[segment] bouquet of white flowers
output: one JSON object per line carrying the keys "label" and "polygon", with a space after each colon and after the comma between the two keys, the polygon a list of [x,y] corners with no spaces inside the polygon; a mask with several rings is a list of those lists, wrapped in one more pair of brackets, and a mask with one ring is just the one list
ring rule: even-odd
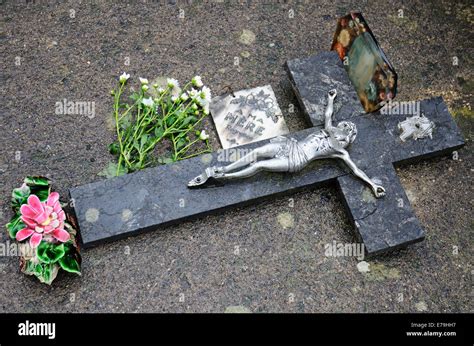
{"label": "bouquet of white flowers", "polygon": [[[130,96],[131,104],[122,101],[124,90],[131,75],[124,73],[119,77],[119,87],[111,92],[114,99],[114,116],[117,140],[109,146],[110,152],[118,157],[118,161],[114,171],[118,175],[142,169],[156,163],[166,163],[178,161],[211,151],[206,131],[199,131],[197,127],[208,114],[211,95],[210,89],[202,84],[201,77],[196,76],[182,88],[176,79],[167,79],[166,85],[153,84],[150,88],[148,80],[140,77],[140,87],[138,91],[132,92]],[[170,144],[171,152],[167,157],[153,157],[152,152],[158,144],[166,141]],[[204,142],[204,146],[198,144]]]}

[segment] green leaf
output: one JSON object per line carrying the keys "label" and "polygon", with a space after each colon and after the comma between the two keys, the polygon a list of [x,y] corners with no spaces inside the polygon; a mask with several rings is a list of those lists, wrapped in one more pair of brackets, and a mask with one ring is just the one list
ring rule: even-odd
{"label": "green leaf", "polygon": [[[50,264],[48,265],[44,265],[43,267],[42,278],[44,281],[42,282],[49,283],[53,280],[51,280],[52,270],[52,265]],[[39,278],[41,282],[41,277],[39,277]]]}
{"label": "green leaf", "polygon": [[48,187],[49,185],[49,181],[48,179],[44,177],[34,176],[27,176],[24,181],[27,185],[32,186],[44,186]]}
{"label": "green leaf", "polygon": [[149,137],[147,136],[149,135],[143,134],[140,139],[140,148],[144,148],[145,147]]}
{"label": "green leaf", "polygon": [[[28,275],[35,275],[41,283],[51,284],[56,277],[59,270],[61,268],[69,272],[80,274],[80,264],[79,266],[80,256],[71,241],[60,245],[63,249],[65,253],[56,263],[48,263],[40,262],[38,263],[36,258],[29,259],[22,267],[22,272]],[[50,243],[49,243],[51,245],[55,245]]]}
{"label": "green leaf", "polygon": [[6,225],[10,238],[15,239],[16,235],[18,232],[19,231],[26,227],[26,226],[21,219],[19,214],[18,214]]}
{"label": "green leaf", "polygon": [[62,269],[68,272],[74,273],[81,274],[80,270],[80,266],[77,260],[77,256],[75,255],[75,251],[71,245],[72,249],[66,253],[66,255],[61,258],[58,262]]}
{"label": "green leaf", "polygon": [[176,118],[173,114],[173,116],[171,116],[166,120],[166,124],[169,126],[173,125],[176,120]]}
{"label": "green leaf", "polygon": [[35,274],[35,266],[36,268],[34,261],[31,259],[27,261],[26,262],[25,266],[24,266],[22,271],[26,274],[28,275]]}
{"label": "green leaf", "polygon": [[109,162],[105,168],[96,175],[107,177],[105,178],[111,178],[113,177],[122,175],[127,173],[127,169],[123,166],[121,165],[119,169],[117,175],[117,168],[118,164],[114,162]]}
{"label": "green leaf", "polygon": [[191,123],[197,121],[197,118],[194,116],[189,116],[187,117],[186,117],[180,127],[182,127],[186,126]]}
{"label": "green leaf", "polygon": [[31,194],[33,194],[37,196],[40,200],[42,202],[46,201],[51,191],[50,190],[50,186],[34,186],[30,187],[31,191]]}
{"label": "green leaf", "polygon": [[24,184],[19,188],[17,188],[13,189],[12,193],[12,197],[11,204],[15,212],[18,212],[21,205],[26,204],[28,198],[31,193],[31,190],[29,186],[25,184]]}
{"label": "green leaf", "polygon": [[40,281],[41,282],[50,285],[55,278],[56,278],[59,268],[60,267],[56,264],[51,263],[47,264],[43,263],[44,264],[37,264],[35,268],[35,275]]}
{"label": "green leaf", "polygon": [[43,240],[39,245],[36,252],[38,257],[42,262],[47,263],[54,263],[56,262],[65,255],[65,251],[64,244],[59,244],[61,245],[50,243]]}
{"label": "green leaf", "polygon": [[177,119],[182,118],[184,114],[182,110],[181,109],[177,109],[174,114],[174,117],[175,115]]}
{"label": "green leaf", "polygon": [[41,276],[43,272],[43,265],[42,267],[41,263],[37,263],[34,268],[34,274],[37,276]]}
{"label": "green leaf", "polygon": [[161,127],[156,127],[154,131],[154,133],[156,137],[156,138],[160,138],[162,137],[164,133],[164,129]]}
{"label": "green leaf", "polygon": [[160,164],[165,164],[172,163],[175,161],[171,158],[167,157],[161,157],[157,159]]}
{"label": "green leaf", "polygon": [[141,162],[137,162],[131,165],[133,166],[130,169],[132,172],[137,171],[144,168],[143,164],[139,163]]}
{"label": "green leaf", "polygon": [[113,155],[118,155],[120,152],[120,147],[118,143],[116,142],[112,142],[114,143],[109,144],[109,152]]}
{"label": "green leaf", "polygon": [[178,150],[182,148],[186,145],[186,140],[183,138],[182,138],[178,140],[176,145],[176,149]]}
{"label": "green leaf", "polygon": [[41,202],[45,202],[50,193],[50,182],[47,178],[43,177],[35,176],[29,176],[24,179],[24,184],[19,188],[13,190],[12,195],[12,206],[15,211],[18,211],[21,205],[27,203],[27,198],[32,194],[37,195]]}
{"label": "green leaf", "polygon": [[131,121],[132,121],[130,112],[126,115],[122,117],[124,118],[120,119],[120,127],[124,130],[128,129],[131,125]]}
{"label": "green leaf", "polygon": [[130,95],[130,99],[134,101],[136,101],[142,96],[138,93],[135,92]]}
{"label": "green leaf", "polygon": [[38,278],[41,283],[51,284],[57,275],[60,267],[56,264],[52,264],[36,263],[34,259],[31,259],[26,262],[21,271],[27,275],[34,275]]}

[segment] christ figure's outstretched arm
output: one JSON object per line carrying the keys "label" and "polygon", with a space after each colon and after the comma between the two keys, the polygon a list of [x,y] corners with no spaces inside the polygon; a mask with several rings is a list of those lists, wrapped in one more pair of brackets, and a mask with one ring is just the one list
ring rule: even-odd
{"label": "christ figure's outstretched arm", "polygon": [[337,94],[337,93],[336,89],[333,89],[328,92],[328,103],[325,112],[325,129],[329,131],[332,129],[332,118],[334,110],[334,99],[336,98]]}
{"label": "christ figure's outstretched arm", "polygon": [[368,184],[371,188],[375,196],[378,198],[385,196],[385,189],[381,186],[377,184],[371,179],[360,169],[356,165],[351,159],[348,153],[345,149],[341,149],[343,150],[339,150],[337,157],[343,160],[348,167],[349,167],[353,174]]}

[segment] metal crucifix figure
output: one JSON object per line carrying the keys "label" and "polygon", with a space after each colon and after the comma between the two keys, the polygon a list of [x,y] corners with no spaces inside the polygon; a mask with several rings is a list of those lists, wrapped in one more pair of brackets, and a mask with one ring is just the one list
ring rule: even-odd
{"label": "metal crucifix figure", "polygon": [[351,159],[346,149],[356,138],[357,130],[354,123],[347,121],[339,122],[335,128],[332,124],[332,119],[334,107],[334,101],[338,92],[334,89],[328,92],[328,103],[325,113],[325,124],[324,129],[313,133],[299,141],[293,138],[288,138],[281,136],[271,139],[269,143],[255,149],[251,152],[228,166],[220,167],[215,166],[206,168],[204,172],[190,181],[187,187],[204,187],[228,180],[249,177],[260,171],[283,172],[297,172],[301,170],[310,162],[317,159],[337,158],[342,159],[351,170],[354,175],[358,177],[370,186],[374,194],[377,198],[385,196],[385,189],[373,181],[361,170],[355,164]]}

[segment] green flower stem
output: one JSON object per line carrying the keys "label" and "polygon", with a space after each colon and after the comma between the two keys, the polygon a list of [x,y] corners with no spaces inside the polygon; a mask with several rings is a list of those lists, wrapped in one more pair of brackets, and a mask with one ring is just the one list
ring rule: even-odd
{"label": "green flower stem", "polygon": [[[193,156],[188,156],[183,158],[179,158],[179,156],[184,149],[189,149],[190,146],[195,143],[199,140],[199,138],[197,139],[183,148],[182,148],[177,154],[175,150],[175,157],[178,161],[179,160],[185,159],[191,157]],[[206,115],[202,114],[204,115],[193,125],[190,128],[183,132],[178,135],[178,139],[184,136],[190,131],[194,129],[196,125],[204,119]],[[210,148],[208,144],[208,142],[206,139],[206,143],[208,147],[207,151],[208,150],[210,150]],[[187,151],[188,150],[184,151],[187,152]]]}
{"label": "green flower stem", "polygon": [[137,106],[140,100],[137,101],[122,114],[118,120],[121,121],[128,113],[128,112],[136,106]]}
{"label": "green flower stem", "polygon": [[172,141],[173,145],[173,151],[175,160],[176,158],[176,152],[177,148],[176,144],[177,145],[174,134],[171,134]]}
{"label": "green flower stem", "polygon": [[[189,107],[193,102],[194,101],[192,101],[188,102],[188,103],[182,112],[182,113],[186,114],[187,111]],[[170,127],[173,127],[180,118],[177,118],[175,121]]]}
{"label": "green flower stem", "polygon": [[[178,106],[183,102],[185,102],[186,101],[182,101],[180,97],[178,96],[176,100],[174,101],[172,106],[171,109],[173,109],[173,112],[167,114],[164,118],[166,117],[166,118],[174,114],[179,107],[174,108],[177,102],[179,101]],[[186,90],[192,83],[193,82],[189,82],[180,90],[183,92],[187,92]],[[166,88],[169,89],[169,88],[170,87]]]}
{"label": "green flower stem", "polygon": [[[168,134],[172,134],[171,130],[176,123],[177,123],[179,119],[176,119],[170,127],[166,128],[163,134],[160,138],[166,138]],[[176,109],[172,112],[167,114],[162,120],[165,125],[166,123],[167,118],[173,114],[176,110]],[[151,145],[145,149],[146,152],[156,145],[156,144],[158,141],[154,142]],[[186,106],[183,111],[185,114],[191,102],[189,102]],[[176,144],[174,140],[175,139],[172,139],[174,148],[175,153],[176,151]],[[180,102],[179,106],[181,104]]]}
{"label": "green flower stem", "polygon": [[[157,113],[156,108],[152,108],[154,109],[149,109],[154,116],[147,119],[149,120],[145,123],[146,124],[140,123],[138,125],[138,127],[145,129],[155,120],[157,119],[158,111]],[[164,109],[162,100],[163,96],[167,93],[167,89],[160,97],[156,102],[155,100],[155,104],[159,102],[161,106],[161,109]],[[153,130],[152,128],[145,132],[147,133],[151,132]],[[141,131],[138,137],[139,138],[143,133],[143,131]],[[136,134],[134,134],[134,137],[137,138]]]}
{"label": "green flower stem", "polygon": [[186,130],[180,133],[178,136],[180,138],[184,136],[190,131],[194,129],[206,116],[205,114],[202,114],[201,118],[189,128]]}
{"label": "green flower stem", "polygon": [[[139,117],[140,112],[138,112],[137,119],[138,123],[135,128],[135,130],[131,139],[125,148],[125,150],[129,150],[134,148],[133,147],[134,141],[140,139],[141,137],[144,133],[143,132],[152,121],[154,120],[155,116],[151,117],[147,116],[151,114],[156,115],[155,109],[151,108],[147,108],[147,109],[146,113],[142,114],[142,116],[140,120]],[[142,162],[144,158],[144,154],[146,154],[146,150],[145,152],[140,152],[139,150],[139,158],[140,156],[139,162],[141,163]],[[142,98],[138,99],[141,100]],[[132,148],[129,147],[132,146]]]}
{"label": "green flower stem", "polygon": [[177,152],[177,156],[179,156],[180,153],[186,150],[195,143],[199,141],[200,140],[199,136],[198,138],[191,142],[187,145]]}
{"label": "green flower stem", "polygon": [[[202,121],[206,115],[204,113],[199,120],[189,128],[186,130],[181,132],[178,128],[176,132],[180,132],[178,136],[176,138],[174,135],[175,132],[172,132],[171,130],[178,120],[178,119],[170,126],[172,127],[167,128],[163,134],[159,139],[159,140],[155,141],[145,149],[145,152],[147,152],[155,146],[158,142],[160,139],[167,137],[168,133],[172,135],[172,140],[175,159],[177,160],[179,159],[179,155],[185,150],[183,149],[188,149],[192,144],[196,143],[199,139],[196,140],[189,144],[185,147],[179,151],[177,151],[177,147],[176,146],[177,140],[178,140],[186,135],[190,131],[194,129],[196,125]],[[189,102],[185,109],[186,110],[192,102]],[[165,122],[166,122],[164,118],[163,120]],[[183,113],[185,112],[184,110]]]}
{"label": "green flower stem", "polygon": [[202,154],[211,152],[212,150],[212,149],[209,144],[209,142],[206,138],[206,145],[207,149],[201,151],[190,155],[182,158],[180,159],[183,160],[188,159]]}
{"label": "green flower stem", "polygon": [[[164,122],[162,117],[162,119],[162,125],[165,130],[167,129],[167,125],[165,120]],[[164,112],[164,106],[163,102],[160,102],[161,106],[162,112]]]}
{"label": "green flower stem", "polygon": [[114,111],[116,126],[116,130],[119,143],[120,150],[119,161],[117,166],[117,170],[116,175],[119,175],[119,169],[121,164],[122,158],[122,157],[127,161],[126,157],[124,157],[123,152],[123,147],[122,140],[119,127],[119,120],[118,122],[119,114],[119,107],[120,97],[122,93],[123,88],[125,84],[126,83],[121,83],[120,87],[119,88],[118,93],[115,94],[115,102]]}
{"label": "green flower stem", "polygon": [[[145,114],[143,114],[142,119],[137,118],[138,124],[135,129],[133,137],[136,138],[140,138],[141,134],[142,136],[143,125],[143,121],[148,118],[147,117],[151,110],[149,107]],[[138,137],[137,135],[137,131],[140,130],[140,132],[138,132]]]}
{"label": "green flower stem", "polygon": [[[168,113],[163,117],[163,121],[164,121],[170,117],[177,111],[179,107],[176,107],[177,108],[173,109],[173,111]],[[177,100],[174,102],[172,107],[174,107]],[[180,102],[177,106],[181,105],[181,102]],[[172,123],[171,127],[173,125]]]}

